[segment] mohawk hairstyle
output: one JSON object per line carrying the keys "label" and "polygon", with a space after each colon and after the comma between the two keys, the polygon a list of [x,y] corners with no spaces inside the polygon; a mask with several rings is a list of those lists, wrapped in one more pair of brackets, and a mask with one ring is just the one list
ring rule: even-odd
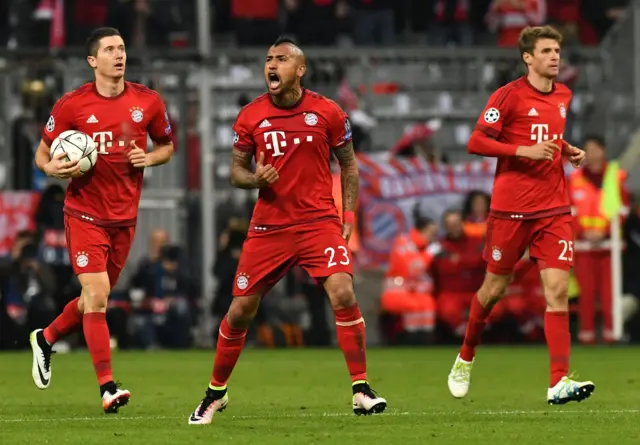
{"label": "mohawk hairstyle", "polygon": [[292,38],[285,36],[279,36],[273,44],[272,46],[275,47],[279,46],[283,44],[290,44],[295,46],[298,47],[298,45],[296,41]]}

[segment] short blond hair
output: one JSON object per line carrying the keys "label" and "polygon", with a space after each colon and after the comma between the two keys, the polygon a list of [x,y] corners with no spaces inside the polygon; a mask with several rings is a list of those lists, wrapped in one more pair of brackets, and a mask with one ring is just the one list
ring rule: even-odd
{"label": "short blond hair", "polygon": [[563,39],[562,34],[552,27],[547,25],[545,26],[526,27],[521,31],[518,42],[518,48],[522,57],[525,53],[533,54],[534,49],[537,41],[541,39],[549,39],[554,40],[561,44]]}

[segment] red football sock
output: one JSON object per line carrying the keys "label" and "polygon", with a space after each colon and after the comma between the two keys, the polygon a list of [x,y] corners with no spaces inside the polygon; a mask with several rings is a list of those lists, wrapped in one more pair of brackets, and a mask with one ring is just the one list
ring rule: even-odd
{"label": "red football sock", "polygon": [[221,323],[217,343],[212,376],[210,384],[213,387],[225,387],[243,349],[246,338],[247,329],[234,329],[230,327],[225,316]]}
{"label": "red football sock", "polygon": [[83,319],[83,330],[87,346],[91,356],[98,381],[101,386],[106,383],[113,380],[111,362],[110,337],[105,313],[99,312],[85,313]]}
{"label": "red football sock", "polygon": [[476,294],[472,299],[469,318],[464,340],[460,352],[460,358],[468,362],[472,361],[475,355],[475,349],[480,343],[488,315],[490,314],[493,305],[486,307],[482,306]]}
{"label": "red football sock", "polygon": [[353,306],[334,310],[336,321],[336,329],[338,344],[344,355],[351,378],[352,382],[367,380],[366,369],[366,341],[365,324],[358,305],[354,304]]}
{"label": "red football sock", "polygon": [[62,313],[48,326],[44,329],[43,335],[48,344],[52,345],[59,340],[71,332],[82,323],[83,314],[79,311],[78,306],[80,296],[67,303]]}
{"label": "red football sock", "polygon": [[561,312],[546,312],[544,320],[544,328],[550,359],[550,387],[555,386],[562,378],[568,374],[569,368],[571,340],[569,324],[569,314],[566,310]]}

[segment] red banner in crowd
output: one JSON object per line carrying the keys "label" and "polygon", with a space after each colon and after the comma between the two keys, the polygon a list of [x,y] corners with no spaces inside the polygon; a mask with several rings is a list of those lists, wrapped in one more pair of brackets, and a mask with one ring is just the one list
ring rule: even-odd
{"label": "red banner in crowd", "polygon": [[361,248],[358,253],[358,260],[360,267],[377,269],[385,266],[393,241],[399,234],[408,232],[413,224],[413,213],[417,206],[422,215],[439,221],[443,212],[451,208],[461,208],[463,201],[468,193],[475,190],[490,192],[492,187],[495,165],[495,160],[478,158],[477,160],[455,164],[428,163],[420,157],[394,157],[385,152],[374,154],[359,154],[360,188]]}
{"label": "red banner in crowd", "polygon": [[40,196],[37,192],[17,191],[9,191],[7,192],[0,192],[0,256],[4,256],[9,254],[15,238],[20,231],[27,230],[35,230],[34,216],[38,205]]}

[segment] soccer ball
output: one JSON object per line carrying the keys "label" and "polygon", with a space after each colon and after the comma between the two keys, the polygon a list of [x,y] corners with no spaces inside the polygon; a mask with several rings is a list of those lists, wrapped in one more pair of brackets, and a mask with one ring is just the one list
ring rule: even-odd
{"label": "soccer ball", "polygon": [[83,175],[95,166],[97,158],[97,146],[94,140],[86,134],[75,130],[69,130],[60,134],[53,142],[50,148],[50,154],[52,158],[60,153],[64,153],[67,155],[61,159],[67,161],[79,160],[80,170]]}

